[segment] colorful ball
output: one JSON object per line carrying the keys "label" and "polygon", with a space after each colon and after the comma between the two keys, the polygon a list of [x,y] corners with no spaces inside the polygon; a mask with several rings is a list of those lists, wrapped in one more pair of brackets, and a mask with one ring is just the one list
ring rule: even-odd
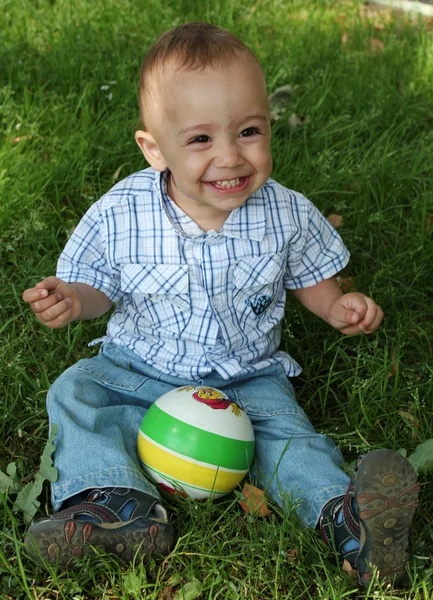
{"label": "colorful ball", "polygon": [[233,490],[243,479],[247,473],[254,455],[254,433],[252,425],[246,413],[223,392],[214,388],[199,386],[185,386],[173,390],[160,397],[147,412],[142,421],[138,437],[138,454],[142,465],[146,473],[165,490],[172,492],[178,491],[193,498],[220,497]]}

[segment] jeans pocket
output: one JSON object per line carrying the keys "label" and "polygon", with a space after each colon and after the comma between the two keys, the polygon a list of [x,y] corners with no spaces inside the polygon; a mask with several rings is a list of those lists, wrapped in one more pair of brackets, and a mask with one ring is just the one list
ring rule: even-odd
{"label": "jeans pocket", "polygon": [[84,371],[94,379],[98,380],[106,387],[121,391],[130,392],[134,392],[150,378],[140,374],[121,366],[107,360],[103,355],[99,354],[98,356],[88,359],[81,359],[75,366],[76,369]]}

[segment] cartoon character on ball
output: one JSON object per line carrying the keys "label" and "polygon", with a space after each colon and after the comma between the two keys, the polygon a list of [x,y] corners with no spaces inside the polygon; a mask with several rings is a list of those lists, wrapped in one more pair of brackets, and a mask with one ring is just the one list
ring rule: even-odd
{"label": "cartoon character on ball", "polygon": [[166,393],[157,400],[146,413],[142,421],[138,437],[138,455],[145,471],[163,490],[177,492],[198,499],[210,497],[220,497],[232,491],[246,476],[254,456],[254,433],[252,425],[246,413],[223,392],[214,388],[199,386],[184,386]]}

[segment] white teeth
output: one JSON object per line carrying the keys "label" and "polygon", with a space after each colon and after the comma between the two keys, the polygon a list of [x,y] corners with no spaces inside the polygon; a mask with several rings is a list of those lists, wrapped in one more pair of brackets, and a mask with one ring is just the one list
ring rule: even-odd
{"label": "white teeth", "polygon": [[215,182],[217,186],[227,188],[235,187],[235,186],[239,185],[240,181],[239,178],[235,178],[237,179],[228,180],[224,180],[218,181]]}

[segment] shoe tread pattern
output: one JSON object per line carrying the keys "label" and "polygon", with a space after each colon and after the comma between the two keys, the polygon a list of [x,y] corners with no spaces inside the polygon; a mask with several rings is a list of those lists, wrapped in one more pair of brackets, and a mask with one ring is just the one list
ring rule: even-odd
{"label": "shoe tread pattern", "polygon": [[170,524],[162,521],[154,521],[150,519],[138,518],[114,529],[103,527],[97,524],[69,519],[56,519],[37,522],[30,527],[24,539],[24,543],[28,554],[38,563],[56,564],[67,568],[73,565],[75,559],[84,557],[93,553],[97,550],[114,554],[125,561],[131,561],[137,553],[140,557],[145,558],[153,554],[167,554],[174,545],[174,529]]}
{"label": "shoe tread pattern", "polygon": [[362,583],[367,586],[372,576],[372,564],[378,569],[380,579],[387,578],[398,584],[404,577],[409,556],[409,538],[410,524],[418,503],[419,485],[415,471],[408,461],[399,454],[386,450],[378,450],[364,456],[356,475],[356,498],[361,529],[361,547],[357,558],[356,565]]}

